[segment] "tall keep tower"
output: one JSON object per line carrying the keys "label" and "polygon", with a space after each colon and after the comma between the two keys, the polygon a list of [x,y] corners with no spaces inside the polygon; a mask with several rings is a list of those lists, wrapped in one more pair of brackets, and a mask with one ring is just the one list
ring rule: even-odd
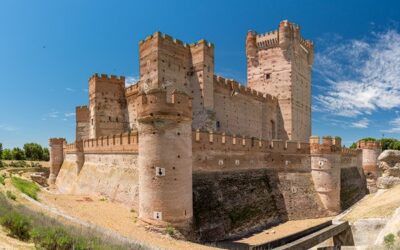
{"label": "tall keep tower", "polygon": [[311,136],[311,72],[313,60],[313,42],[302,38],[300,34],[300,27],[285,20],[280,23],[278,30],[262,34],[258,34],[252,31],[248,32],[246,40],[247,70],[247,74],[248,86],[258,91],[270,94],[277,97],[279,101],[280,111],[282,115],[283,124],[278,124],[278,136],[281,139],[287,139],[305,141]]}
{"label": "tall keep tower", "polygon": [[140,148],[138,160],[139,170],[139,218],[142,220],[151,224],[164,226],[170,223],[177,228],[186,229],[190,226],[193,216],[192,191],[192,115],[191,98],[183,92],[173,91],[170,103],[168,100],[166,90],[158,88],[148,90],[147,93],[140,93],[137,99],[139,143]]}

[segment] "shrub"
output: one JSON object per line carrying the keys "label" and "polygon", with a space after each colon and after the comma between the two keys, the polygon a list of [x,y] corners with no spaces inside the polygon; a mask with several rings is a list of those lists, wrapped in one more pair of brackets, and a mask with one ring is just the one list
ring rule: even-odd
{"label": "shrub", "polygon": [[172,225],[168,224],[165,230],[167,233],[168,234],[171,236],[173,236],[175,233],[175,229]]}
{"label": "shrub", "polygon": [[391,233],[387,235],[384,238],[384,242],[386,247],[388,248],[392,248],[394,246],[395,240],[395,235]]}
{"label": "shrub", "polygon": [[41,191],[40,190],[40,188],[34,183],[30,181],[26,180],[16,177],[12,177],[11,180],[13,185],[19,190],[30,197],[36,200],[37,200],[37,192]]}
{"label": "shrub", "polygon": [[16,200],[16,195],[12,193],[12,192],[8,190],[6,193],[6,194],[9,199]]}
{"label": "shrub", "polygon": [[6,228],[10,231],[10,235],[19,239],[25,241],[30,239],[30,235],[29,232],[31,229],[31,222],[25,217],[17,213],[13,212],[7,214],[0,219],[0,224]]}
{"label": "shrub", "polygon": [[9,163],[9,167],[18,168],[25,168],[30,166],[26,163],[26,162],[22,160],[23,161],[11,161],[13,162]]}
{"label": "shrub", "polygon": [[5,185],[5,178],[2,176],[0,176],[0,184]]}
{"label": "shrub", "polygon": [[66,231],[61,228],[54,228],[56,229],[48,228],[37,228],[31,231],[31,236],[33,241],[36,247],[40,247],[46,249],[62,250],[77,249],[74,244],[74,240]]}

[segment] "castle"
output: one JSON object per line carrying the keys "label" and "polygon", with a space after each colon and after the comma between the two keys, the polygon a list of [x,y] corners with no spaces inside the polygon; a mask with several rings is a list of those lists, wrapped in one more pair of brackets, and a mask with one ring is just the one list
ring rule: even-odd
{"label": "castle", "polygon": [[141,221],[157,226],[165,226],[170,224],[179,229],[194,232],[199,240],[220,240],[242,234],[291,219],[312,218],[336,214],[363,197],[367,192],[364,170],[376,174],[376,155],[380,146],[364,142],[359,142],[359,149],[354,150],[342,148],[340,137],[323,137],[321,143],[319,137],[311,136],[311,72],[313,61],[313,42],[303,39],[298,25],[282,20],[277,30],[263,34],[249,31],[246,38],[247,72],[247,86],[214,74],[214,45],[204,40],[190,45],[158,32],[139,42],[140,60],[140,81],[125,88],[125,77],[120,77],[94,74],[89,80],[89,106],[76,107],[76,138],[74,143],[68,145],[63,138],[50,138],[50,156],[51,166],[49,182],[62,193],[106,195],[111,200],[127,204],[136,210]]}

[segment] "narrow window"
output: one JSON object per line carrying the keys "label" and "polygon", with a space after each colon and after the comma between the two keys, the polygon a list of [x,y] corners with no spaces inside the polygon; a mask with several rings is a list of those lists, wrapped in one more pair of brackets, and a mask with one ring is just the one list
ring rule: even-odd
{"label": "narrow window", "polygon": [[216,124],[217,129],[221,128],[220,127],[220,121],[217,121]]}
{"label": "narrow window", "polygon": [[271,73],[267,73],[265,76],[266,81],[267,80],[271,78]]}

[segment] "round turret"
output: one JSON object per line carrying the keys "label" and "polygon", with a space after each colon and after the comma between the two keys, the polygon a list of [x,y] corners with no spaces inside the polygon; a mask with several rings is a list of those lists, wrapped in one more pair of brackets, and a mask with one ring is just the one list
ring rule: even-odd
{"label": "round turret", "polygon": [[315,188],[325,208],[334,215],[341,211],[340,202],[340,153],[341,147],[338,143],[339,140],[335,138],[333,142],[331,137],[323,137],[323,143],[320,144],[318,136],[312,136],[310,139],[311,167],[312,176]]}
{"label": "round turret", "polygon": [[67,141],[63,138],[50,138],[49,140],[50,168],[49,183],[50,185],[55,184],[56,179],[59,172],[64,159],[64,153],[63,149],[66,142]]}
{"label": "round turret", "polygon": [[139,144],[140,148],[138,161],[139,165],[139,217],[141,220],[154,225],[164,226],[169,223],[178,228],[186,228],[191,224],[193,216],[192,193],[192,110],[190,97],[184,93],[174,91],[172,94],[172,102],[167,102],[166,92],[160,89],[152,89],[145,94],[141,92],[137,98]]}
{"label": "round turret", "polygon": [[364,173],[368,179],[369,178],[376,179],[379,175],[378,161],[377,159],[381,152],[382,152],[381,147],[381,145],[379,141],[367,140],[361,140],[357,142],[357,148],[362,149],[362,165]]}

